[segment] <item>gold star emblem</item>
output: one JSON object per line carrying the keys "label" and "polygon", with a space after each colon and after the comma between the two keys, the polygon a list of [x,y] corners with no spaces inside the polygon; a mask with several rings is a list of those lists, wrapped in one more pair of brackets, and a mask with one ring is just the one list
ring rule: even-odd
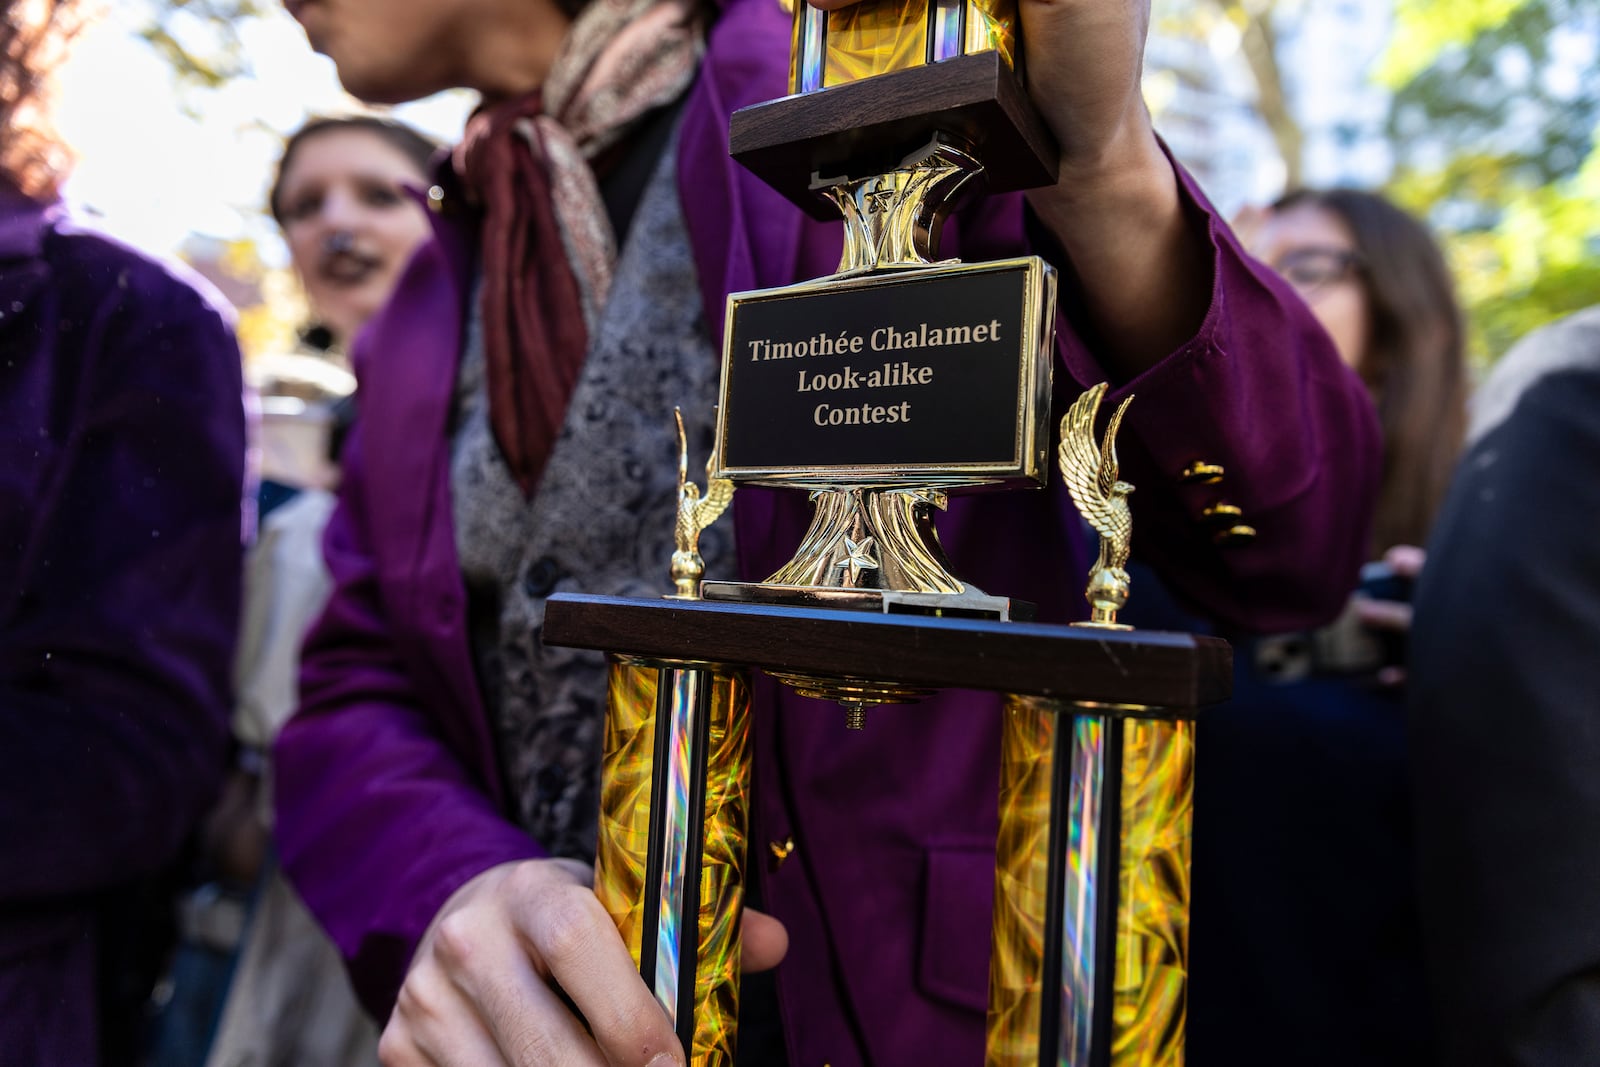
{"label": "gold star emblem", "polygon": [[858,543],[846,536],[844,540],[846,558],[840,561],[836,566],[849,572],[849,585],[854,586],[859,585],[860,571],[865,570],[874,570],[879,568],[872,554],[874,548],[873,537],[869,536]]}

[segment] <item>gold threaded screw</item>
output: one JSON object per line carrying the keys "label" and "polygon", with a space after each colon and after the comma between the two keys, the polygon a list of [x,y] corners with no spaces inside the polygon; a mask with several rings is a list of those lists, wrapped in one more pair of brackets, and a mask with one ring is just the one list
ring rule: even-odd
{"label": "gold threaded screw", "polygon": [[860,701],[841,701],[842,706],[846,709],[846,727],[850,730],[860,730],[864,728],[866,716],[866,705]]}

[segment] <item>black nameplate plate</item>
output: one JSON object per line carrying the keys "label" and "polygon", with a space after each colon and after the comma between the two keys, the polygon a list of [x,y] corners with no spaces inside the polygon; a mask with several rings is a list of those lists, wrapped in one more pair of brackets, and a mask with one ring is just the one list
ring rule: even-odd
{"label": "black nameplate plate", "polygon": [[1048,400],[1055,276],[1037,257],[977,265],[959,265],[747,293],[730,296],[719,419],[720,475],[738,480],[797,485],[873,484],[915,477],[920,483],[973,484],[1041,481]]}

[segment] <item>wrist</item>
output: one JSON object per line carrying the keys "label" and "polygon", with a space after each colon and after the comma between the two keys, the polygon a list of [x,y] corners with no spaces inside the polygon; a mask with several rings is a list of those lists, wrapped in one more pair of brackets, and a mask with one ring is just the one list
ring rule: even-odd
{"label": "wrist", "polygon": [[1048,189],[1031,191],[1028,200],[1038,220],[1058,244],[1065,261],[1058,264],[1073,274],[1082,324],[1095,339],[1097,359],[1115,381],[1133,379],[1190,339],[1203,321],[1213,288],[1208,238],[1187,219],[1178,172],[1146,123],[1141,136],[1130,136],[1119,149],[1100,154],[1093,163],[1078,160],[1066,165],[1060,181]]}
{"label": "wrist", "polygon": [[1096,227],[1110,223],[1123,226],[1121,219],[1148,221],[1178,207],[1176,174],[1146,120],[1126,127],[1094,154],[1063,154],[1056,184],[1028,191],[1027,197],[1036,214],[1069,248],[1073,234],[1081,232],[1086,221]]}

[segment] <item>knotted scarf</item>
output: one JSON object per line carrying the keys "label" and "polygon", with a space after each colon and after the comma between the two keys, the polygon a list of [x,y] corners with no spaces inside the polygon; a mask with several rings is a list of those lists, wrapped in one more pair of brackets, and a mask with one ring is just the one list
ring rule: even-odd
{"label": "knotted scarf", "polygon": [[624,139],[639,119],[676,98],[692,81],[703,47],[703,30],[691,23],[689,0],[592,0],[574,22],[541,89],[477,110],[453,159],[469,198],[482,209],[482,314],[490,424],[510,471],[525,495],[531,495],[555,441],[609,291],[617,247],[591,162]]}

